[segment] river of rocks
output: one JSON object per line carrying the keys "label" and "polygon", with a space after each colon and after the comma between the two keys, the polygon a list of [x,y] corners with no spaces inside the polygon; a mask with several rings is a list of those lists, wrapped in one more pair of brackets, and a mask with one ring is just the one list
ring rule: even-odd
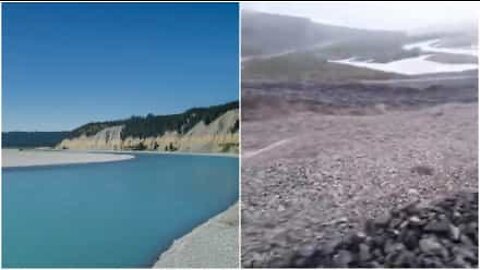
{"label": "river of rocks", "polygon": [[341,240],[319,247],[313,245],[292,257],[289,267],[373,268],[478,268],[478,193],[459,193],[454,196],[445,198],[433,204],[426,206],[421,206],[413,204],[401,209],[395,210],[376,219],[366,222],[364,230],[349,235]]}
{"label": "river of rocks", "polygon": [[[476,235],[472,235],[478,210],[471,195],[466,196],[467,201],[459,201],[455,194],[461,192],[478,193],[478,108],[476,103],[451,103],[412,111],[388,111],[382,114],[360,116],[354,115],[327,115],[315,113],[301,113],[269,119],[242,123],[242,225],[241,258],[243,267],[387,267],[428,267],[474,267],[476,263],[477,245]],[[458,206],[436,213],[434,208],[423,210],[415,217],[402,210],[385,215],[394,209],[401,209],[415,202],[426,204],[452,196],[457,199]],[[368,230],[362,231],[369,219],[378,221]],[[437,225],[450,231],[430,232]],[[413,242],[403,240],[418,237],[418,245],[413,248]],[[347,239],[351,234],[362,232],[358,238]],[[332,245],[330,253],[317,253]],[[453,231],[459,240],[448,238]],[[421,223],[419,227],[412,227],[415,222]],[[459,211],[468,206],[468,212]],[[459,219],[450,219],[460,213]],[[384,216],[383,224],[377,220]]]}

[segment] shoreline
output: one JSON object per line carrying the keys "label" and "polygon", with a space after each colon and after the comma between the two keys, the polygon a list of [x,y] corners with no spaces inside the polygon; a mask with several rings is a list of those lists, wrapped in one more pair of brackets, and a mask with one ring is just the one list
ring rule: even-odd
{"label": "shoreline", "polygon": [[2,150],[2,169],[21,168],[44,166],[67,165],[77,164],[98,163],[121,161],[127,160],[135,158],[135,155],[117,154],[94,153],[82,152],[52,151],[41,149],[24,149],[20,150],[19,148],[7,148]]}
{"label": "shoreline", "polygon": [[135,158],[135,154],[177,155],[206,156],[234,158],[239,158],[239,154],[227,153],[211,153],[179,152],[144,151],[126,150],[68,150],[48,148],[2,148],[2,168],[18,168],[38,166],[46,166],[65,165],[76,164],[99,163],[121,161]]}
{"label": "shoreline", "polygon": [[151,268],[238,268],[240,264],[238,256],[239,252],[239,203],[238,201],[227,209],[194,228],[192,231],[175,240],[167,250],[162,253]]}
{"label": "shoreline", "polygon": [[[169,155],[181,155],[204,156],[227,157],[234,158],[239,158],[239,154],[237,153],[217,153],[211,152],[213,153],[201,152],[167,152],[161,151],[141,150],[85,150],[86,152],[97,153],[117,153],[140,154],[146,154]],[[61,151],[78,151],[76,150],[58,150]],[[77,150],[80,151],[82,150]]]}
{"label": "shoreline", "polygon": [[[123,153],[128,154],[146,154],[169,155],[183,155],[206,156],[229,157],[235,158],[239,158],[239,153],[220,153],[210,152],[212,153],[206,152],[167,152],[163,151],[141,150],[114,150],[104,149],[106,150],[98,149],[87,149],[83,150],[69,149],[42,148],[34,148],[33,151],[41,151],[62,152],[85,153],[112,153],[119,154]],[[9,148],[12,149],[19,149],[17,148]]]}

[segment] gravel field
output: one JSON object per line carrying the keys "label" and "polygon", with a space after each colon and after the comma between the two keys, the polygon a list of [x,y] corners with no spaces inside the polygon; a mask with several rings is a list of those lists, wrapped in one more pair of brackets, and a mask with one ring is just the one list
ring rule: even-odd
{"label": "gravel field", "polygon": [[175,241],[170,248],[161,255],[153,268],[239,268],[238,254],[239,218],[238,212],[239,207],[237,203],[228,209],[196,228],[190,233]]}
{"label": "gravel field", "polygon": [[361,268],[466,268],[478,268],[478,193],[459,193],[426,206],[415,204],[410,205],[402,209],[398,209],[367,223],[364,230],[353,234],[329,246],[319,247],[313,246],[302,253],[298,253],[292,261],[292,266],[303,267],[315,267],[344,268],[348,267]]}
{"label": "gravel field", "polygon": [[85,163],[108,162],[120,161],[124,160],[133,159],[134,155],[121,154],[117,154],[95,153],[66,151],[42,150],[30,149],[26,150],[12,149],[2,149],[2,168],[26,167],[33,166],[40,166]]}
{"label": "gravel field", "polygon": [[381,217],[390,211],[416,202],[428,203],[462,191],[477,192],[478,186],[477,103],[450,103],[417,110],[393,111],[368,115],[329,115],[311,112],[292,113],[263,120],[242,122],[242,266],[247,267],[276,267],[295,266],[299,254],[308,254],[323,246],[328,246],[361,229],[367,220]]}

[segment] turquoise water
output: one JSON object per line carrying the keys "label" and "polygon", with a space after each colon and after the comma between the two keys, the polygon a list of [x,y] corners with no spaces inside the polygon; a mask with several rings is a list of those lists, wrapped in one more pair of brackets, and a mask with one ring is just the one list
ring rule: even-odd
{"label": "turquoise water", "polygon": [[118,162],[2,169],[3,236],[2,249],[3,267],[151,267],[159,255],[171,245],[172,241],[191,231],[195,227],[216,214],[221,212],[238,200],[238,158],[203,156],[138,154],[135,159]]}

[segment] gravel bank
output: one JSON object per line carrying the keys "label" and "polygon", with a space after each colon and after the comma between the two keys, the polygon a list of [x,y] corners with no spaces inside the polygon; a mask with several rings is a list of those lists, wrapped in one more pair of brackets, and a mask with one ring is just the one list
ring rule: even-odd
{"label": "gravel bank", "polygon": [[[265,121],[242,122],[242,153],[246,154],[261,149],[269,149],[242,161],[242,265],[246,267],[279,267],[290,266],[293,259],[297,254],[310,250],[312,245],[326,245],[361,229],[367,220],[378,218],[390,210],[419,201],[429,201],[442,198],[461,191],[478,192],[477,103],[464,104],[447,104],[415,111],[397,111],[365,116],[343,115],[326,115],[311,113],[297,113],[281,119],[277,118]],[[288,142],[272,148],[267,147],[286,138]]]}
{"label": "gravel bank", "polygon": [[364,230],[350,235],[344,239],[321,247],[312,246],[295,255],[291,263],[291,267],[367,268],[478,268],[478,193],[460,193],[453,196],[425,206],[414,204],[399,210],[395,210],[367,223]]}
{"label": "gravel bank", "polygon": [[238,203],[225,211],[196,228],[189,234],[175,241],[171,247],[160,256],[159,260],[155,263],[154,268],[239,268],[239,263],[238,256],[239,252],[238,248],[239,224],[238,216],[239,210]]}
{"label": "gravel bank", "polygon": [[125,160],[134,158],[134,155],[118,154],[109,154],[78,152],[43,150],[23,150],[21,151],[17,149],[2,149],[2,168],[36,166],[55,165],[68,164],[83,163],[106,162]]}

